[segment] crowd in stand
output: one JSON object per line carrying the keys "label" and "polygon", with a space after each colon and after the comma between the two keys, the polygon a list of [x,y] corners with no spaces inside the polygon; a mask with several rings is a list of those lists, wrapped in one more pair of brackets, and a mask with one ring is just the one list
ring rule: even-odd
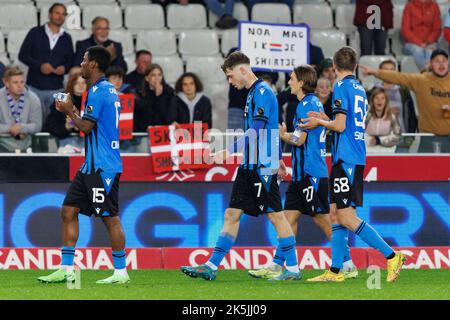
{"label": "crowd in stand", "polygon": [[[4,135],[0,140],[0,152],[12,152],[27,149],[31,144],[30,134],[42,131],[48,132],[59,139],[59,145],[69,144],[81,149],[72,135],[79,130],[55,108],[53,95],[58,92],[70,92],[76,108],[81,109],[83,94],[86,90],[86,84],[80,73],[79,65],[87,48],[93,45],[101,45],[109,50],[113,62],[106,75],[119,94],[132,94],[135,98],[134,121],[134,132],[147,132],[147,126],[190,123],[197,121],[206,122],[211,129],[214,109],[210,99],[203,93],[203,84],[195,73],[190,72],[180,75],[173,89],[165,80],[163,67],[152,62],[152,53],[146,50],[138,50],[135,55],[135,70],[128,70],[123,56],[121,43],[109,40],[109,20],[103,17],[96,17],[92,22],[92,35],[87,39],[78,41],[73,49],[71,36],[62,28],[67,12],[64,5],[57,3],[50,7],[48,23],[32,28],[26,36],[19,53],[19,60],[28,67],[27,80],[19,67],[0,65],[4,86],[0,91],[0,133]],[[410,0],[404,10],[401,32],[405,42],[404,52],[413,56],[416,64],[422,72],[417,74],[398,73],[396,60],[384,60],[376,70],[362,66],[364,74],[375,76],[381,80],[368,90],[369,110],[366,119],[366,143],[368,147],[373,146],[393,147],[398,143],[401,133],[428,132],[448,138],[450,134],[450,121],[448,108],[450,104],[450,78],[448,74],[448,56],[445,48],[438,49],[438,40],[442,31],[439,7],[433,0]],[[393,26],[392,1],[357,0],[354,22],[360,36],[360,55],[384,55],[386,51],[388,30]],[[333,86],[336,78],[332,59],[325,57],[321,48],[310,43],[310,64],[314,66],[319,76],[316,92],[328,116],[333,116],[331,103]],[[228,128],[233,129],[243,128],[243,117],[247,90],[238,90],[229,86]],[[232,16],[233,0],[204,0],[206,6],[219,17],[216,27],[224,29],[235,27],[238,21]],[[298,102],[286,83],[285,88],[277,93],[280,110],[280,122],[285,121],[289,132],[294,130],[292,122]],[[372,30],[365,25],[367,8],[372,4],[379,4],[382,15],[382,28]],[[280,73],[258,72],[258,76],[270,84],[275,92]],[[444,36],[450,41],[450,17],[444,25]],[[248,0],[247,4],[250,8],[254,3],[267,1]],[[196,3],[191,0],[178,0],[179,4]],[[415,107],[411,91],[415,93],[418,102]],[[294,0],[284,0],[288,5],[292,6]],[[160,0],[161,5],[165,5],[171,1]],[[230,52],[238,49],[233,47]]]}

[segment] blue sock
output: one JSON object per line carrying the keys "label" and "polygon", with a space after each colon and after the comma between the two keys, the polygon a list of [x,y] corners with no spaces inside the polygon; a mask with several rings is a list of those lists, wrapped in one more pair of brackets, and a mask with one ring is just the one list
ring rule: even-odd
{"label": "blue sock", "polygon": [[125,250],[121,250],[119,251],[112,251],[113,262],[115,270],[116,269],[123,269],[126,267],[126,263]]}
{"label": "blue sock", "polygon": [[348,244],[348,237],[349,231],[347,228],[347,233],[346,237],[347,237],[346,245],[346,249],[344,255],[344,260],[342,261],[346,262],[352,260],[350,253],[350,248]]}
{"label": "blue sock", "polygon": [[218,238],[212,255],[209,260],[211,263],[218,267],[220,266],[221,262],[223,259],[227,254],[233,245],[235,240],[236,239],[232,236],[228,234],[221,234]]}
{"label": "blue sock", "polygon": [[279,238],[279,246],[286,260],[286,266],[290,267],[293,266],[297,266],[296,245],[296,241],[295,236],[292,236],[284,238]]}
{"label": "blue sock", "polygon": [[344,260],[345,253],[348,247],[348,230],[340,224],[333,224],[332,227],[331,251],[332,257],[332,261],[331,268],[342,269]]}
{"label": "blue sock", "polygon": [[283,267],[284,266],[285,256],[283,251],[282,250],[280,245],[278,245],[276,249],[275,256],[274,254],[273,262]]}
{"label": "blue sock", "polygon": [[362,221],[360,225],[355,229],[354,233],[360,237],[364,242],[373,248],[378,250],[387,258],[392,255],[394,251],[381,237],[369,224],[364,221]]}
{"label": "blue sock", "polygon": [[65,246],[61,248],[61,255],[62,259],[61,264],[63,266],[73,266],[74,263],[75,247],[71,246]]}

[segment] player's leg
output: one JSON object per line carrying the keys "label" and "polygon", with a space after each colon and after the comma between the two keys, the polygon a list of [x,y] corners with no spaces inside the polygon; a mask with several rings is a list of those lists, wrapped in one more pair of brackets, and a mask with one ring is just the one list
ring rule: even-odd
{"label": "player's leg", "polygon": [[223,259],[227,254],[231,248],[233,246],[238,233],[240,223],[240,219],[243,213],[243,210],[234,208],[229,208],[225,210],[224,219],[224,225],[218,238],[213,252],[209,259],[206,263],[196,267],[184,266],[180,267],[182,272],[194,278],[200,277],[206,280],[214,280],[217,275],[217,271]]}
{"label": "player's leg", "polygon": [[279,212],[274,212],[268,213],[268,217],[274,226],[276,230],[279,242],[278,246],[280,247],[283,254],[286,260],[286,268],[280,276],[273,278],[268,280],[298,280],[301,278],[300,273],[298,266],[296,250],[296,240],[293,232],[290,225],[283,212],[281,211]]}
{"label": "player's leg", "polygon": [[70,281],[75,281],[75,276],[73,268],[74,263],[75,249],[79,234],[79,228],[78,217],[79,209],[74,207],[63,205],[61,209],[62,227],[62,238],[63,246],[61,249],[61,267],[56,271],[47,276],[43,276],[38,278],[39,281],[45,283],[56,283]]}
{"label": "player's leg", "polygon": [[110,216],[106,217],[102,217],[102,220],[107,229],[112,249],[112,257],[114,268],[114,274],[110,277],[100,280],[95,283],[100,284],[120,284],[129,283],[130,279],[126,267],[125,240],[125,236],[121,222],[118,216]]}

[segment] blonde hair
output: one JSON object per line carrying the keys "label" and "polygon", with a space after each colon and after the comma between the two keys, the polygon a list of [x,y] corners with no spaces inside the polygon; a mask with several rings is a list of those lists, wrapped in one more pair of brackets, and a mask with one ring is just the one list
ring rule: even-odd
{"label": "blonde hair", "polygon": [[2,77],[6,80],[10,80],[9,79],[14,76],[22,75],[24,74],[22,70],[18,67],[16,66],[12,66],[8,68],[7,67],[4,73],[4,77]]}

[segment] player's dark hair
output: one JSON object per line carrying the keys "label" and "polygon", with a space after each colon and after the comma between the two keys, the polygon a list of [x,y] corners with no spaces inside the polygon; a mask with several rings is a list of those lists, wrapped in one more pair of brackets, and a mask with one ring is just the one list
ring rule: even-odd
{"label": "player's dark hair", "polygon": [[224,73],[225,72],[229,69],[232,69],[236,66],[242,64],[250,64],[250,59],[243,53],[239,51],[234,51],[236,52],[231,53],[225,60],[221,67]]}
{"label": "player's dark hair", "polygon": [[391,64],[393,65],[396,70],[397,66],[395,61],[391,59],[388,59],[383,61],[379,64],[378,68],[379,67],[380,70],[384,65]]}
{"label": "player's dark hair", "polygon": [[55,8],[59,6],[59,7],[63,7],[65,12],[66,13],[67,13],[67,9],[65,5],[62,3],[55,2],[57,3],[53,3],[50,7],[48,11],[48,13],[52,13]]}
{"label": "player's dark hair", "polygon": [[165,86],[166,84],[162,67],[158,64],[151,64],[147,69],[145,72],[143,81],[142,82],[140,92],[142,97],[144,97],[148,94],[148,90],[149,86],[148,82],[146,79],[147,76],[152,72],[157,69],[160,70],[160,71],[162,75],[162,85]]}
{"label": "player's dark hair", "polygon": [[303,81],[303,84],[302,89],[305,94],[312,93],[314,93],[316,89],[317,85],[317,75],[316,71],[312,66],[308,65],[300,65],[293,70],[296,76],[298,81]]}
{"label": "player's dark hair", "polygon": [[106,70],[105,75],[107,77],[114,76],[118,76],[124,79],[125,73],[122,67],[117,65],[112,65]]}
{"label": "player's dark hair", "polygon": [[146,54],[152,56],[152,53],[150,51],[146,50],[138,50],[135,55],[135,60],[136,60],[141,56],[139,55]]}
{"label": "player's dark hair", "polygon": [[333,60],[336,67],[339,71],[349,71],[354,72],[355,68],[357,64],[357,53],[352,47],[346,46],[338,50],[334,55]]}
{"label": "player's dark hair", "polygon": [[175,92],[177,93],[182,92],[182,88],[183,82],[185,78],[190,77],[193,79],[196,90],[196,92],[202,92],[203,90],[203,85],[201,81],[198,76],[194,73],[190,72],[187,72],[180,76],[176,82],[175,87]]}
{"label": "player's dark hair", "polygon": [[88,60],[97,62],[99,70],[104,73],[108,68],[110,65],[111,60],[111,56],[108,50],[102,46],[90,46],[86,51],[88,54]]}

